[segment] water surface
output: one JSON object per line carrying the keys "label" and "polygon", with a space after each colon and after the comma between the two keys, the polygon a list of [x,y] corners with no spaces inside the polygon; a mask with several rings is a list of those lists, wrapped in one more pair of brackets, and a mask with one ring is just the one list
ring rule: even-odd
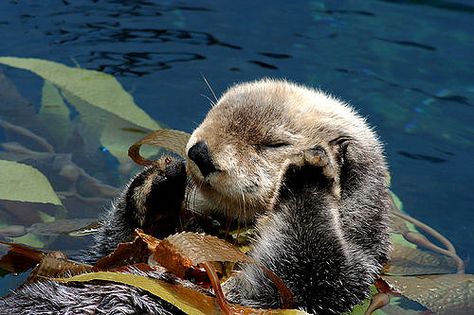
{"label": "water surface", "polygon": [[[153,118],[169,127],[191,132],[203,118],[211,105],[203,95],[212,96],[202,78],[204,74],[218,95],[233,83],[264,77],[285,78],[325,90],[353,104],[376,130],[385,144],[392,177],[392,187],[402,200],[407,211],[443,233],[454,243],[461,257],[467,261],[467,270],[472,273],[474,268],[469,262],[474,256],[474,197],[472,193],[474,142],[474,39],[474,7],[470,1],[282,1],[263,2],[247,1],[59,1],[46,0],[42,1],[1,1],[0,9],[1,56],[34,57],[106,72],[115,76],[134,97],[136,102]],[[35,131],[35,121],[30,118],[41,102],[41,80],[30,73],[2,66],[0,70],[18,90],[16,102],[29,109],[28,114],[12,109],[10,103],[0,103],[0,118]],[[127,178],[117,172],[117,161],[98,145],[93,156],[74,156],[74,162],[105,183],[115,186],[123,184]],[[68,217],[88,217],[96,215],[104,201],[86,205],[76,200],[68,202]],[[73,250],[85,245],[86,241],[63,237],[47,245],[51,248]],[[37,219],[25,220],[0,210],[0,221],[10,224],[32,224]],[[43,167],[49,178],[55,178],[54,170]],[[0,131],[0,141],[10,141],[4,131]]]}

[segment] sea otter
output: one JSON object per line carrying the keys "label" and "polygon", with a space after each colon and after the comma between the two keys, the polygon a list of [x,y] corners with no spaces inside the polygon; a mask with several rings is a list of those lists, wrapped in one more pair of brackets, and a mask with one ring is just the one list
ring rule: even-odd
{"label": "sea otter", "polygon": [[[388,214],[390,205],[385,178],[387,170],[380,141],[365,121],[348,105],[322,92],[284,81],[266,79],[237,85],[229,89],[209,112],[203,122],[193,133],[187,146],[191,175],[203,199],[208,201],[208,207],[247,223],[256,221],[259,234],[254,243],[253,258],[277,274],[295,294],[296,306],[317,314],[338,314],[348,310],[366,296],[370,285],[377,276],[383,263],[387,260],[390,247],[388,233]],[[240,273],[225,284],[228,298],[236,302],[257,307],[280,307],[280,301],[274,287],[262,271],[254,265],[247,265]],[[313,151],[314,158],[300,160],[301,156],[310,157]]]}
{"label": "sea otter", "polygon": [[[316,314],[339,314],[349,310],[368,295],[369,288],[387,260],[390,247],[388,233],[388,214],[390,203],[385,176],[387,172],[381,143],[363,119],[348,105],[322,92],[285,81],[265,79],[236,85],[225,92],[192,135],[187,146],[187,166],[191,180],[186,184],[183,162],[169,157],[153,168],[147,168],[132,181],[106,216],[93,248],[100,255],[86,254],[83,260],[91,261],[111,251],[117,243],[129,240],[133,228],[146,226],[151,234],[173,232],[160,232],[161,225],[154,222],[164,216],[173,223],[182,204],[201,212],[222,215],[247,225],[256,224],[257,232],[250,255],[258,263],[246,265],[223,285],[229,301],[255,307],[274,308],[283,306],[279,293],[260,266],[268,268],[280,278],[294,295],[294,307]],[[35,314],[45,311],[65,313],[98,311],[104,313],[151,313],[166,314],[179,312],[174,307],[137,289],[117,284],[84,284],[67,286],[46,281],[25,286],[0,300],[0,314],[17,312]],[[177,281],[162,272],[151,276]],[[160,196],[168,200],[167,207],[160,207]],[[175,200],[169,201],[169,196],[176,196]]]}

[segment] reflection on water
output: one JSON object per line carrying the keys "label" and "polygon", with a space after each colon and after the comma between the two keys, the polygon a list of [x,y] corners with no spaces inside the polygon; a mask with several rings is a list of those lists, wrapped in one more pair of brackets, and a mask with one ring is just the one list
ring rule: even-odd
{"label": "reflection on water", "polygon": [[[354,104],[376,129],[385,142],[392,175],[393,190],[401,197],[407,211],[441,231],[456,245],[460,256],[468,261],[467,272],[474,271],[469,261],[474,255],[474,196],[471,191],[474,169],[470,167],[474,153],[474,84],[472,74],[474,45],[472,16],[474,8],[468,1],[308,1],[304,2],[274,1],[271,6],[263,2],[201,1],[197,4],[191,1],[47,1],[37,2],[4,1],[0,5],[0,28],[4,45],[0,49],[0,56],[36,57],[113,74],[135,98],[136,102],[153,118],[175,129],[192,131],[211,106],[201,94],[210,94],[200,76],[205,75],[217,93],[232,83],[267,76],[283,77],[327,90]],[[71,126],[70,137],[63,139],[38,116],[41,100],[42,83],[35,75],[1,66],[0,71],[0,136],[2,157],[21,161],[35,166],[47,175],[56,191],[62,192],[67,213],[39,205],[27,205],[3,201],[0,205],[0,222],[27,226],[57,215],[73,218],[94,218],[118,186],[122,185],[134,170],[118,161],[100,141],[90,142],[70,103]],[[85,239],[46,236],[35,240],[51,247],[75,251],[86,243]],[[90,187],[107,187],[102,190]]]}

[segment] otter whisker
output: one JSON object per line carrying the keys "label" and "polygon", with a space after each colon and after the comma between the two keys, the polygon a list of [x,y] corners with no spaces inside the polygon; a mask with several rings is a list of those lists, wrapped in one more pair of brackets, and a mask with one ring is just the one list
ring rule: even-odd
{"label": "otter whisker", "polygon": [[[241,199],[242,200],[238,199],[240,211],[240,213],[243,213],[244,221],[245,223],[247,220],[247,212],[246,205],[245,194],[242,187],[241,187],[240,191]],[[235,242],[237,244],[241,229],[241,220],[238,220],[237,231]],[[240,207],[240,205],[241,201],[242,203]]]}
{"label": "otter whisker", "polygon": [[205,94],[201,94],[199,95],[205,98],[210,102],[212,106],[210,107],[214,107],[216,104],[215,102],[206,95]]}
{"label": "otter whisker", "polygon": [[[202,77],[205,82],[207,86],[211,92],[215,100],[215,102],[218,102],[218,99],[207,79],[204,75],[204,74],[201,73]],[[214,104],[216,103],[212,102],[210,102]]]}
{"label": "otter whisker", "polygon": [[247,218],[247,210],[246,205],[245,194],[243,190],[241,191],[242,201],[243,207],[242,211],[246,222]]}

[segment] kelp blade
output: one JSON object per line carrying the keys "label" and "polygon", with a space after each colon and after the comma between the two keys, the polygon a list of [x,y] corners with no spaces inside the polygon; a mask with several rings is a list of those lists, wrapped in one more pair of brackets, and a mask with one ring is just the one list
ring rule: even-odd
{"label": "kelp blade", "polygon": [[[69,278],[54,279],[54,280],[67,283],[72,282],[86,282],[96,280],[110,281],[129,285],[146,291],[162,299],[175,306],[187,314],[196,315],[200,315],[221,314],[221,311],[217,303],[215,298],[194,290],[180,286],[167,283],[166,282],[134,274],[130,274],[109,272],[97,272],[91,273],[83,274]],[[305,312],[294,310],[260,310],[241,307],[237,307],[240,314],[270,314],[281,315],[306,314]]]}
{"label": "kelp blade", "polygon": [[149,134],[144,137],[132,145],[129,149],[128,153],[130,157],[138,164],[144,166],[153,164],[153,161],[148,160],[140,155],[140,149],[143,144],[157,146],[176,153],[182,157],[186,156],[185,148],[190,136],[188,133],[180,131],[169,129],[160,129]]}

